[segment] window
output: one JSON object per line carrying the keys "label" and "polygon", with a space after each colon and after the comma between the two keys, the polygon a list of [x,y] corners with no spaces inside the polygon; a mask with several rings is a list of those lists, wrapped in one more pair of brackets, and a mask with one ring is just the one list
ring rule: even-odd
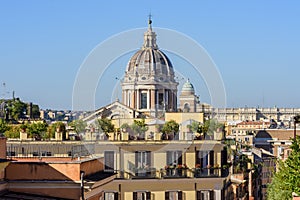
{"label": "window", "polygon": [[213,167],[214,165],[214,151],[197,151],[196,156],[196,165],[200,165],[202,169],[203,168],[207,168],[208,166]]}
{"label": "window", "polygon": [[131,106],[131,93],[129,91],[128,96],[128,104],[126,105]]}
{"label": "window", "polygon": [[147,109],[147,93],[141,93],[141,109]]}
{"label": "window", "polygon": [[104,165],[105,163],[104,170],[107,171],[114,171],[114,159],[115,161],[114,155],[114,151],[105,151],[104,154]]}
{"label": "window", "polygon": [[116,192],[104,192],[104,200],[118,200],[118,193]]}
{"label": "window", "polygon": [[203,190],[201,191],[197,191],[197,200],[212,200],[216,199],[214,197],[214,191],[210,190],[212,191],[207,191]]}
{"label": "window", "polygon": [[133,200],[151,200],[151,193],[146,191],[137,191],[139,192],[134,192],[133,195]]}
{"label": "window", "polygon": [[16,155],[14,151],[8,151],[7,154],[7,156],[15,156]]}
{"label": "window", "polygon": [[136,151],[135,154],[135,166],[136,168],[140,168],[144,169],[145,168],[149,168],[151,165],[151,152],[149,151]]}
{"label": "window", "polygon": [[38,152],[33,152],[32,155],[35,156],[39,156]]}
{"label": "window", "polygon": [[165,164],[170,165],[182,165],[182,151],[167,151],[167,159],[166,157],[167,163]]}
{"label": "window", "polygon": [[185,103],[184,106],[183,110],[184,108],[184,112],[189,112],[190,111],[190,107],[189,103]]}
{"label": "window", "polygon": [[158,98],[159,103],[158,101],[158,103],[159,105],[163,105],[164,103],[164,97],[163,93],[159,93]]}
{"label": "window", "polygon": [[182,200],[182,191],[168,191],[166,192],[165,193],[165,200]]}

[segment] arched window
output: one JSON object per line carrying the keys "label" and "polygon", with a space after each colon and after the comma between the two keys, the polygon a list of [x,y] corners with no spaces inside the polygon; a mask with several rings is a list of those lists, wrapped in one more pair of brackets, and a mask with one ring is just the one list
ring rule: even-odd
{"label": "arched window", "polygon": [[190,111],[190,107],[189,103],[185,103],[183,108],[183,112],[189,112]]}

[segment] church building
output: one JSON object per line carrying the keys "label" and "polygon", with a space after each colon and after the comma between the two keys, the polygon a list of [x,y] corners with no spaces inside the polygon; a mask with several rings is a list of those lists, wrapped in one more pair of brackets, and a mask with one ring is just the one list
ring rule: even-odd
{"label": "church building", "polygon": [[152,29],[152,22],[149,18],[148,25],[148,29],[144,34],[144,43],[141,48],[131,58],[128,63],[125,74],[124,80],[122,84],[122,94],[123,104],[137,110],[148,114],[153,117],[158,117],[159,114],[168,111],[177,111],[177,90],[178,82],[175,81],[175,73],[171,61],[158,47],[156,41],[156,33]]}

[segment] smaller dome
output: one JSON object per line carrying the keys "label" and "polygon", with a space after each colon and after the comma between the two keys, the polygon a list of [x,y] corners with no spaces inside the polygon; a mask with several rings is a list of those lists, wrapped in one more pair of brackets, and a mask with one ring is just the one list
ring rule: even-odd
{"label": "smaller dome", "polygon": [[183,85],[181,92],[182,95],[194,95],[195,93],[194,86],[190,83],[189,78]]}

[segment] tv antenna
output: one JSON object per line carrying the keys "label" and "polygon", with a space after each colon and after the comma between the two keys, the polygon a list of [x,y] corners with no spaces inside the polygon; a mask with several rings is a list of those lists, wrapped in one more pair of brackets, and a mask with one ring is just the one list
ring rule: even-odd
{"label": "tv antenna", "polygon": [[6,90],[6,84],[4,81],[2,84],[3,89],[2,98],[3,99],[5,99],[7,93],[8,94],[10,93],[7,91]]}

